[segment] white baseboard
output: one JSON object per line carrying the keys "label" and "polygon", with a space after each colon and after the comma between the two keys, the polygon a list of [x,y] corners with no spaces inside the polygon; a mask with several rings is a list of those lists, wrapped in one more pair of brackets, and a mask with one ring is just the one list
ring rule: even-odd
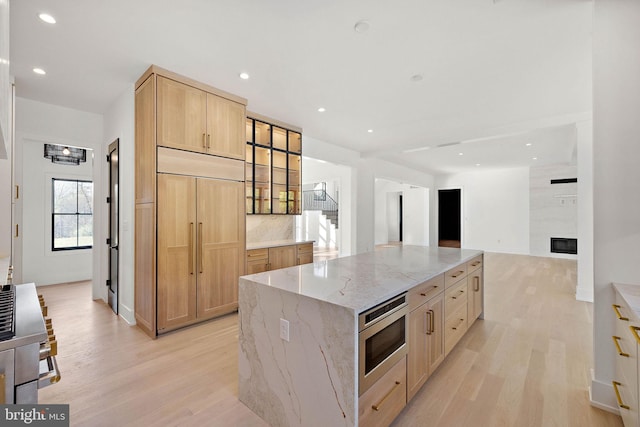
{"label": "white baseboard", "polygon": [[136,325],[134,310],[133,310],[129,307],[123,304],[119,304],[119,316],[125,320],[128,324],[132,326]]}
{"label": "white baseboard", "polygon": [[593,287],[590,288],[592,289],[587,289],[579,287],[577,287],[576,290],[576,300],[581,301],[589,302],[593,303],[594,301],[594,296]]}
{"label": "white baseboard", "polygon": [[619,409],[615,399],[613,387],[611,383],[603,382],[595,379],[593,369],[591,369],[592,382],[589,388],[589,396],[591,405],[595,407],[615,414],[620,415]]}

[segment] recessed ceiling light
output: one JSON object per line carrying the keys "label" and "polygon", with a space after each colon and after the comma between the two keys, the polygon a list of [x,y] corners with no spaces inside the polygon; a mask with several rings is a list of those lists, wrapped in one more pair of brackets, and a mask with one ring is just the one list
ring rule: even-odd
{"label": "recessed ceiling light", "polygon": [[475,166],[478,167],[480,166],[480,163],[476,163]]}
{"label": "recessed ceiling light", "polygon": [[527,147],[532,146],[532,143],[526,143],[526,145]]}
{"label": "recessed ceiling light", "polygon": [[461,152],[458,153],[459,156],[463,156],[463,153]]}
{"label": "recessed ceiling light", "polygon": [[63,154],[65,155],[69,155],[70,153],[70,151],[68,147],[64,147],[63,150]]}
{"label": "recessed ceiling light", "polygon": [[40,68],[33,68],[33,72],[40,75],[44,75],[46,74],[45,70],[44,70]]}
{"label": "recessed ceiling light", "polygon": [[369,30],[370,26],[369,22],[365,20],[362,20],[355,23],[354,27],[354,31],[358,33],[363,33]]}
{"label": "recessed ceiling light", "polygon": [[368,129],[367,132],[369,133],[373,133],[373,129]]}
{"label": "recessed ceiling light", "polygon": [[533,157],[532,160],[537,160],[538,158],[537,157]]}
{"label": "recessed ceiling light", "polygon": [[240,78],[244,80],[246,80],[250,78],[249,74],[245,72],[241,72],[239,75]]}
{"label": "recessed ceiling light", "polygon": [[422,80],[423,80],[423,76],[419,74],[416,74],[410,77],[410,81],[414,82],[418,82]]}
{"label": "recessed ceiling light", "polygon": [[56,19],[52,16],[46,13],[40,13],[38,16],[42,21],[50,24],[54,24],[56,23]]}
{"label": "recessed ceiling light", "polygon": [[317,111],[323,113],[321,112],[325,112],[327,110],[323,107],[319,107]]}

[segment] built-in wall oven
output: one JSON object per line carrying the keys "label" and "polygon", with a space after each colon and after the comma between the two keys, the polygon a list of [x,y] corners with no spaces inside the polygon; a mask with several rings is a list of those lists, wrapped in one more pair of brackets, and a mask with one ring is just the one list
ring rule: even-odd
{"label": "built-in wall oven", "polygon": [[408,306],[406,300],[406,292],[372,308],[359,315],[359,395],[361,395],[386,373],[392,367],[407,354],[407,324]]}

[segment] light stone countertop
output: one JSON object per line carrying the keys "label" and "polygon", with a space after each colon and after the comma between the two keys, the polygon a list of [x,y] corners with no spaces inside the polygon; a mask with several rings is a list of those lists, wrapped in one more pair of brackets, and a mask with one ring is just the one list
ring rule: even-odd
{"label": "light stone countertop", "polygon": [[254,242],[246,244],[246,250],[260,249],[272,247],[277,247],[288,246],[307,243],[313,243],[315,240],[306,240],[298,241],[294,239],[289,239],[285,240],[279,240],[260,242]]}
{"label": "light stone countertop", "polygon": [[620,284],[614,283],[613,286],[619,293],[627,304],[633,311],[635,317],[634,321],[640,322],[640,285]]}
{"label": "light stone countertop", "polygon": [[484,252],[477,250],[416,246],[405,245],[394,247],[382,248],[371,252],[340,258],[244,276],[240,277],[240,285],[244,281],[272,287],[325,302],[348,308],[360,313],[450,269]]}

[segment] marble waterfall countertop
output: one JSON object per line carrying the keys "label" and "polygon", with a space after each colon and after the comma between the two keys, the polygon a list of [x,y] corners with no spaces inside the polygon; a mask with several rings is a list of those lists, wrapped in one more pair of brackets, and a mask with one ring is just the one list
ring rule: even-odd
{"label": "marble waterfall countertop", "polygon": [[444,272],[453,267],[483,253],[478,250],[415,246],[406,245],[394,247],[382,248],[375,251],[361,254],[245,276],[240,279],[241,284],[245,280],[348,308],[358,313],[376,305]]}
{"label": "marble waterfall countertop", "polygon": [[284,240],[279,240],[259,242],[252,242],[246,244],[246,250],[261,249],[273,247],[289,246],[293,245],[309,243],[313,243],[315,240],[302,240],[300,241],[292,239],[288,239]]}
{"label": "marble waterfall countertop", "polygon": [[618,292],[627,304],[631,309],[636,318],[635,321],[640,321],[640,285],[620,284],[614,283],[613,286]]}

